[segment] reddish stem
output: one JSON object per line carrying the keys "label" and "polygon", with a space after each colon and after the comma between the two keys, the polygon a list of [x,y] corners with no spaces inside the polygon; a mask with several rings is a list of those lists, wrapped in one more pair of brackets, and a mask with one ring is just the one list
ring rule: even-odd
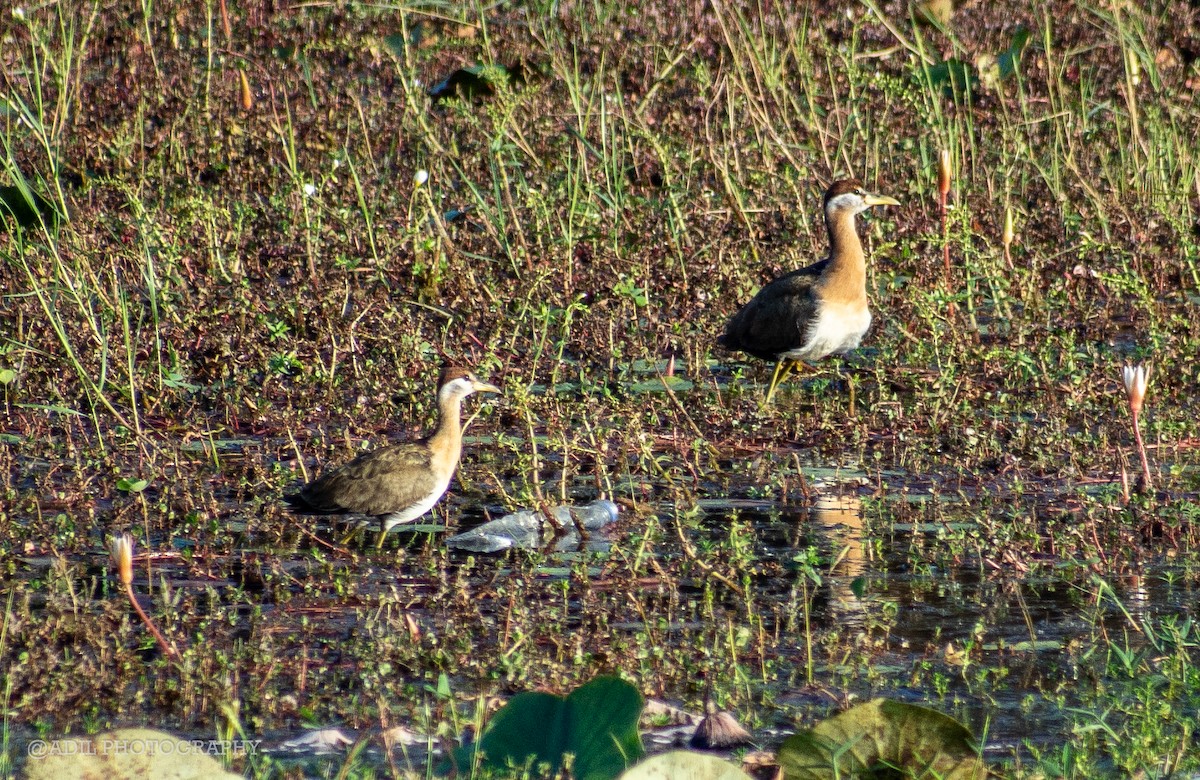
{"label": "reddish stem", "polygon": [[943,231],[943,245],[944,255],[945,277],[947,285],[949,287],[951,271],[950,254],[948,236],[947,205],[947,199],[948,193],[939,192],[939,197],[940,213]]}
{"label": "reddish stem", "polygon": [[128,597],[137,614],[154,637],[162,650],[165,653],[174,660],[179,661],[181,656],[175,646],[169,643],[141,607],[137,600],[133,591],[132,584],[126,584],[125,589]]}
{"label": "reddish stem", "polygon": [[[939,191],[939,203],[943,234],[944,272],[944,283],[949,294],[951,288],[951,269],[947,213],[947,208],[948,192],[943,192]],[[956,305],[951,301],[948,306],[948,312],[952,317],[956,312]]]}
{"label": "reddish stem", "polygon": [[1144,492],[1150,492],[1152,488],[1151,474],[1145,447],[1140,430],[1139,419],[1140,416],[1138,411],[1132,411],[1135,439],[1139,455],[1143,473],[1143,482],[1142,487]]}

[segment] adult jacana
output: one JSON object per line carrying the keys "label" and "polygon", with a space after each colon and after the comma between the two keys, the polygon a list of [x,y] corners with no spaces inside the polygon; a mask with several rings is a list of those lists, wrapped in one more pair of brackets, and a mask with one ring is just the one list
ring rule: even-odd
{"label": "adult jacana", "polygon": [[718,341],[728,349],[741,351],[761,359],[778,361],[765,402],[770,403],[776,388],[798,361],[814,362],[834,353],[845,353],[859,345],[872,320],[866,292],[866,257],[856,229],[856,215],[873,206],[900,204],[895,199],[866,192],[857,180],[843,179],[833,183],[824,194],[824,211],[830,246],[829,254],[820,261],[777,278],[764,287],[732,317]]}

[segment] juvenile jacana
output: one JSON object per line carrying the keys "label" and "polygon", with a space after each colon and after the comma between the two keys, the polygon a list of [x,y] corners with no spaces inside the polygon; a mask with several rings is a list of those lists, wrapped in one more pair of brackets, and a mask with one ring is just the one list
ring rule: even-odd
{"label": "juvenile jacana", "polygon": [[833,183],[824,194],[825,220],[830,242],[830,252],[823,260],[775,279],[764,287],[731,318],[718,342],[729,349],[741,351],[761,359],[778,361],[765,402],[770,403],[777,386],[798,361],[817,361],[833,353],[844,353],[858,346],[872,319],[866,292],[866,268],[864,251],[856,229],[855,216],[868,208],[879,205],[901,205],[895,199],[866,192],[857,180],[843,179]]}
{"label": "juvenile jacana", "polygon": [[396,525],[414,521],[430,510],[446,491],[458,465],[462,450],[461,404],[466,397],[476,392],[501,393],[496,386],[479,381],[468,369],[450,366],[443,369],[439,381],[437,398],[439,413],[438,424],[432,434],[417,442],[392,444],[360,455],[348,463],[303,486],[298,493],[286,498],[298,512],[361,515],[376,518],[382,527],[376,546],[381,548],[387,532]]}

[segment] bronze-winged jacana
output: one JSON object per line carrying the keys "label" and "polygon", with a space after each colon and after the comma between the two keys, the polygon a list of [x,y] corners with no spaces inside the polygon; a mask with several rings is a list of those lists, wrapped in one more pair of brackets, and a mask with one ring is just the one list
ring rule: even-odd
{"label": "bronze-winged jacana", "polygon": [[469,370],[459,367],[445,367],[439,380],[437,399],[439,414],[438,424],[432,434],[417,442],[392,444],[362,454],[343,466],[325,473],[302,487],[298,493],[286,498],[301,513],[365,515],[376,518],[382,526],[376,547],[381,547],[388,531],[396,525],[414,521],[430,510],[446,491],[459,463],[462,450],[461,404],[466,397],[476,392],[501,393],[496,386],[479,381]]}
{"label": "bronze-winged jacana", "polygon": [[857,180],[843,179],[833,183],[824,194],[825,219],[830,243],[830,253],[820,261],[777,278],[765,286],[731,318],[718,342],[727,348],[777,363],[766,401],[770,403],[777,386],[798,361],[814,362],[834,353],[844,353],[858,346],[872,319],[866,292],[866,268],[864,251],[856,229],[855,216],[870,207],[880,205],[901,205],[895,199],[866,192]]}

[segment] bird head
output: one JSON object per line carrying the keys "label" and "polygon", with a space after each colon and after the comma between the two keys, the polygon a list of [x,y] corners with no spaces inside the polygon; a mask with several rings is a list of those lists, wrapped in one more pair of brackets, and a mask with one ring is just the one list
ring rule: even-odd
{"label": "bird head", "polygon": [[900,205],[899,201],[890,197],[869,193],[862,187],[861,183],[854,179],[843,179],[834,182],[825,193],[824,202],[826,213],[830,217],[834,214],[847,211],[853,214],[857,214],[873,206],[882,205]]}
{"label": "bird head", "polygon": [[461,399],[475,392],[482,392],[501,393],[499,388],[491,384],[480,381],[470,370],[456,366],[448,366],[443,369],[439,382],[439,401],[451,397]]}

